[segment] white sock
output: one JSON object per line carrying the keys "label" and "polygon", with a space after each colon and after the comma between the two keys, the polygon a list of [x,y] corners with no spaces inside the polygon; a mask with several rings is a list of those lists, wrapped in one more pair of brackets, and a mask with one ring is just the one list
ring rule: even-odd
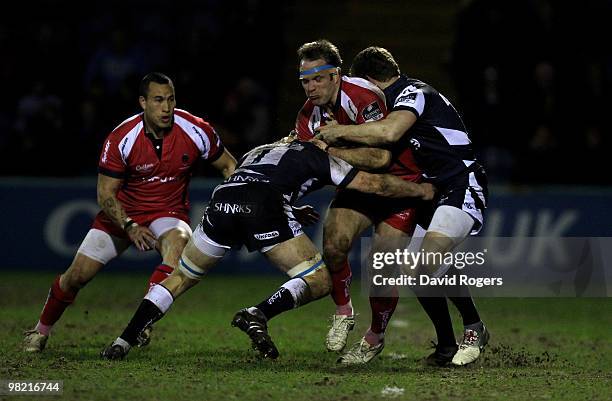
{"label": "white sock", "polygon": [[161,312],[165,314],[173,303],[174,299],[172,295],[169,290],[162,285],[158,284],[152,287],[144,298],[147,299],[153,303],[159,308]]}
{"label": "white sock", "polygon": [[291,294],[293,298],[295,303],[294,307],[297,307],[307,303],[311,300],[309,299],[305,299],[308,292],[307,291],[309,287],[305,280],[301,278],[294,278],[285,283],[280,287],[287,289]]}

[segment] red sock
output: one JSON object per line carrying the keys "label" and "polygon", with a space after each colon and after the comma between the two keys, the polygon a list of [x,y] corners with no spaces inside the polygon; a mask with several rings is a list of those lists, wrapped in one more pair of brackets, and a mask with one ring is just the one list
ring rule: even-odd
{"label": "red sock", "polygon": [[40,323],[45,326],[47,333],[42,333],[48,335],[48,331],[60,318],[66,308],[73,303],[78,291],[70,290],[66,291],[62,291],[59,284],[60,277],[58,274],[51,287],[47,299],[40,317]]}
{"label": "red sock", "polygon": [[350,295],[350,287],[352,276],[351,268],[347,259],[342,266],[341,270],[335,272],[331,272],[332,282],[333,287],[332,288],[331,295],[335,303],[338,307],[337,310],[337,314],[344,314],[349,315],[353,314]]}
{"label": "red sock", "polygon": [[388,323],[398,303],[399,298],[397,289],[394,289],[391,297],[370,297],[370,302],[372,314],[372,318],[370,330],[377,334],[381,334],[385,332]]}
{"label": "red sock", "polygon": [[146,288],[147,293],[153,285],[161,283],[164,280],[172,273],[173,269],[171,266],[162,263],[158,266],[156,268],[150,277],[147,290]]}

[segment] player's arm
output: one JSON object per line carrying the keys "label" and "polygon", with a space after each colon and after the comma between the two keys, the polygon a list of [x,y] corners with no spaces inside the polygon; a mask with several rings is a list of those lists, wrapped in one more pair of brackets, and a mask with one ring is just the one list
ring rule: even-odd
{"label": "player's arm", "polygon": [[97,200],[99,205],[105,214],[118,226],[124,229],[129,237],[140,250],[147,250],[152,249],[155,245],[156,239],[153,233],[148,228],[139,225],[131,219],[117,198],[117,194],[123,183],[123,179],[111,177],[103,174],[98,174],[97,191]]}
{"label": "player's arm", "polygon": [[431,184],[427,183],[418,183],[407,181],[395,176],[387,174],[373,174],[362,171],[359,171],[345,188],[352,189],[362,192],[374,194],[381,196],[393,198],[414,197],[424,200],[432,200],[435,190]]}
{"label": "player's arm", "polygon": [[234,171],[237,163],[236,160],[230,152],[226,149],[224,149],[222,154],[214,161],[210,164],[222,174],[224,178],[228,178]]}
{"label": "player's arm", "polygon": [[340,158],[353,166],[362,170],[374,170],[388,167],[390,165],[392,156],[390,151],[384,149],[374,148],[337,148],[329,146],[324,142],[315,138],[310,141],[322,150],[333,156]]}
{"label": "player's arm", "polygon": [[350,164],[362,170],[373,170],[386,168],[390,165],[392,156],[390,151],[385,149],[365,147],[361,148],[342,148],[330,147],[326,149],[329,154],[340,158],[346,161]]}
{"label": "player's arm", "polygon": [[369,122],[358,125],[327,125],[319,127],[317,138],[322,140],[331,145],[339,142],[346,141],[372,146],[390,144],[399,140],[404,134],[417,120],[417,115],[411,111],[407,110],[397,110],[392,112],[382,120]]}

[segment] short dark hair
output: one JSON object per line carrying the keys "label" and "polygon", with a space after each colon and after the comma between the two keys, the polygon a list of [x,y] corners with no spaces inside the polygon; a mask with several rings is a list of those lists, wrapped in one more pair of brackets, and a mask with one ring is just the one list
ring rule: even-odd
{"label": "short dark hair", "polygon": [[297,51],[298,59],[298,63],[304,60],[312,60],[323,59],[326,63],[334,66],[335,67],[341,67],[342,61],[338,48],[328,40],[324,39],[321,39],[316,41],[303,44]]}
{"label": "short dark hair", "polygon": [[396,76],[400,76],[400,70],[398,65],[389,51],[380,47],[368,47],[357,54],[354,59],[349,73],[353,76],[367,79],[368,76],[379,81],[387,81]]}
{"label": "short dark hair", "polygon": [[174,87],[172,80],[166,75],[162,73],[156,72],[151,72],[144,77],[141,81],[139,88],[139,96],[147,97],[150,83],[153,82],[159,84],[167,84]]}

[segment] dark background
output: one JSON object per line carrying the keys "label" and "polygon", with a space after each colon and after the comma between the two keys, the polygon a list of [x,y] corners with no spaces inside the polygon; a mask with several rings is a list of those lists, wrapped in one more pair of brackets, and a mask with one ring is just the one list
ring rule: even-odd
{"label": "dark background", "polygon": [[347,73],[353,56],[368,45],[386,46],[395,56],[403,72],[432,84],[452,101],[462,115],[493,183],[521,184],[609,185],[612,181],[606,164],[611,135],[609,123],[612,69],[612,55],[605,30],[611,19],[612,1],[586,0],[578,4],[548,0],[484,1],[318,1],[211,0],[173,2],[150,1],[86,3],[20,2],[0,17],[0,77],[3,85],[0,100],[0,176],[94,176],[100,147],[107,134],[123,120],[139,111],[137,88],[142,75],[157,69],[175,80],[178,106],[206,119],[214,125],[231,151],[238,157],[251,147],[284,136],[292,127],[297,112],[305,98],[296,76],[296,49],[304,42],[327,37],[340,48]]}

